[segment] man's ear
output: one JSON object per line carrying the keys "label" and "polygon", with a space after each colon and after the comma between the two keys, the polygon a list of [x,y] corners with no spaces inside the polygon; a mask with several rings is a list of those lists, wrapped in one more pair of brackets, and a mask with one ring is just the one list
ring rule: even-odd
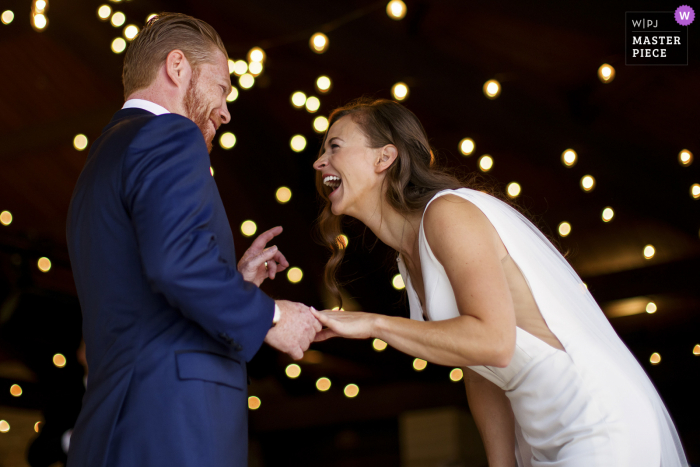
{"label": "man's ear", "polygon": [[396,147],[392,144],[388,144],[380,149],[380,151],[375,163],[375,170],[377,173],[381,173],[385,171],[392,166],[398,155],[398,151]]}
{"label": "man's ear", "polygon": [[179,88],[187,88],[192,77],[192,69],[187,59],[182,51],[178,49],[176,49],[167,54],[165,62],[166,73],[173,85]]}

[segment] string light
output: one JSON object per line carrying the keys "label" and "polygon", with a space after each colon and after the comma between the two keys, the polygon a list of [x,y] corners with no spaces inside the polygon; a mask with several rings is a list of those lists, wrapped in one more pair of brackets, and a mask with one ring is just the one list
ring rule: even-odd
{"label": "string light", "polygon": [[287,277],[290,282],[293,283],[298,283],[302,280],[303,276],[303,272],[300,268],[296,267],[292,267],[294,268],[289,269],[287,273]]}
{"label": "string light", "polygon": [[481,157],[478,161],[479,168],[484,172],[487,172],[492,169],[494,162],[493,158],[489,155],[488,154],[481,156]]}
{"label": "string light", "polygon": [[297,134],[292,137],[290,141],[290,145],[291,149],[295,152],[300,152],[304,150],[306,146],[306,139],[303,135]]}
{"label": "string light", "polygon": [[372,345],[375,351],[379,352],[383,351],[388,347],[387,343],[379,339],[374,339]]}
{"label": "string light", "polygon": [[136,38],[139,32],[139,28],[135,25],[132,24],[125,27],[123,32],[124,36],[127,40],[131,41]]}
{"label": "string light", "polygon": [[507,193],[510,198],[514,198],[518,197],[521,192],[521,189],[520,185],[516,182],[511,182],[511,183],[507,185]]}
{"label": "string light", "polygon": [[40,429],[40,425],[41,423],[42,422],[38,421],[34,424],[34,431],[38,433],[39,433]]}
{"label": "string light", "polygon": [[655,253],[655,249],[654,246],[649,244],[645,246],[643,250],[643,254],[646,259],[650,259],[654,257]]}
{"label": "string light", "polygon": [[690,193],[693,198],[696,199],[700,198],[700,184],[696,184],[698,183],[694,184],[691,187]]}
{"label": "string light", "polygon": [[303,92],[299,91],[293,93],[291,97],[291,101],[292,105],[296,108],[300,108],[304,106],[306,102],[307,97],[306,96]]}
{"label": "string light", "polygon": [[276,192],[276,200],[281,204],[285,204],[290,201],[292,194],[291,190],[287,187],[283,186],[279,188],[278,188]]}
{"label": "string light", "polygon": [[113,27],[120,27],[125,23],[126,19],[126,17],[124,13],[120,12],[116,12],[112,14],[111,19],[110,21]]}
{"label": "string light", "polygon": [[40,14],[44,13],[48,6],[48,4],[47,0],[36,0],[34,4],[34,13],[39,14]]}
{"label": "string light", "polygon": [[331,89],[332,83],[329,77],[324,75],[325,76],[319,76],[316,81],[316,89],[321,93],[325,93],[329,91]]}
{"label": "string light", "polygon": [[650,361],[652,365],[656,365],[660,363],[661,362],[661,358],[660,354],[655,352],[655,353],[652,354],[650,358]]}
{"label": "string light", "polygon": [[348,246],[349,242],[348,238],[345,234],[341,234],[336,237],[336,243],[339,249],[344,249]]}
{"label": "string light", "polygon": [[386,11],[390,18],[397,21],[402,19],[405,17],[407,9],[405,3],[400,0],[392,0],[387,4]]}
{"label": "string light", "polygon": [[319,99],[315,96],[311,96],[306,99],[305,105],[306,109],[309,113],[314,113],[319,110],[321,104]]}
{"label": "string light", "polygon": [[8,226],[12,223],[13,217],[10,211],[2,211],[0,214],[0,221],[3,225]]}
{"label": "string light", "polygon": [[682,149],[684,150],[680,151],[678,156],[679,162],[682,166],[688,166],[692,163],[693,159],[693,153],[686,149]]}
{"label": "string light", "polygon": [[123,38],[119,37],[117,37],[112,41],[111,48],[114,53],[119,54],[123,52],[126,48],[126,42]]}
{"label": "string light", "polygon": [[598,72],[598,76],[600,80],[604,83],[609,83],[614,79],[615,75],[615,69],[610,65],[605,63],[599,67]]}
{"label": "string light", "polygon": [[263,66],[261,62],[251,62],[248,67],[248,69],[249,73],[255,77],[262,73],[263,69]]}
{"label": "string light", "polygon": [[392,86],[391,91],[392,95],[396,100],[401,101],[405,100],[409,94],[409,88],[404,82],[398,82]]}
{"label": "string light", "polygon": [[249,50],[248,55],[247,55],[249,62],[253,63],[255,62],[259,63],[263,63],[266,59],[266,55],[264,51],[259,47],[254,47]]}
{"label": "string light", "polygon": [[75,149],[79,151],[82,151],[87,148],[88,144],[88,138],[83,134],[79,134],[74,137],[73,144]]}
{"label": "string light", "polygon": [[348,384],[344,389],[344,395],[348,398],[355,398],[359,393],[359,387],[355,384]]}
{"label": "string light", "polygon": [[566,237],[571,233],[572,229],[570,223],[566,222],[561,222],[558,227],[558,232],[561,237]]}
{"label": "string light", "polygon": [[8,25],[13,21],[14,17],[14,13],[10,10],[6,10],[0,16],[0,20],[3,24]]}
{"label": "string light", "polygon": [[45,29],[48,24],[48,21],[45,15],[41,14],[37,14],[32,16],[32,24],[34,28],[38,31]]}
{"label": "string light", "polygon": [[313,124],[314,131],[318,133],[323,133],[327,130],[329,123],[328,119],[324,116],[319,116],[314,119]]}
{"label": "string light", "polygon": [[470,138],[465,138],[460,141],[459,145],[459,149],[461,153],[465,156],[470,156],[473,152],[475,148],[475,144],[474,141]]}
{"label": "string light", "polygon": [[459,368],[454,368],[450,373],[450,380],[454,382],[458,382],[462,380],[463,378],[463,370]]}
{"label": "string light", "polygon": [[37,265],[39,269],[43,272],[48,272],[51,268],[51,262],[48,258],[44,257],[43,257],[38,260]]}
{"label": "string light", "polygon": [[230,149],[234,147],[236,143],[236,138],[234,134],[230,132],[224,132],[220,137],[219,142],[221,147],[226,150]]}
{"label": "string light", "polygon": [[312,35],[309,42],[310,48],[316,53],[321,54],[325,52],[328,48],[329,42],[328,37],[324,34],[319,32]]}
{"label": "string light", "polygon": [[54,355],[52,359],[53,363],[56,367],[61,368],[65,367],[66,363],[66,359],[64,355],[58,353]]}
{"label": "string light", "polygon": [[401,275],[402,274],[396,274],[392,279],[392,286],[397,290],[401,290],[405,288],[405,284]]}
{"label": "string light", "polygon": [[287,366],[285,370],[285,374],[291,379],[295,379],[299,377],[301,373],[301,367],[297,364],[291,364]]}
{"label": "string light", "polygon": [[246,61],[242,60],[238,60],[234,62],[234,73],[238,76],[240,76],[244,74],[248,71],[248,64]]}
{"label": "string light", "polygon": [[698,356],[700,356],[700,344],[696,344],[693,349],[693,355]]}
{"label": "string light", "polygon": [[13,384],[10,388],[10,394],[15,397],[19,397],[22,395],[23,391],[21,387],[17,384]]}
{"label": "string light", "polygon": [[424,360],[419,358],[415,358],[413,362],[413,368],[417,371],[423,371],[427,366],[427,362]]}
{"label": "string light", "polygon": [[490,99],[495,99],[499,96],[501,91],[501,85],[497,80],[493,79],[484,83],[483,87],[483,91],[486,97]]}
{"label": "string light", "polygon": [[10,431],[10,426],[8,422],[4,420],[0,420],[0,433],[6,433]]}
{"label": "string light", "polygon": [[589,175],[585,175],[585,176],[581,178],[580,185],[583,190],[587,192],[591,191],[594,189],[595,185],[595,178]]}
{"label": "string light", "polygon": [[255,396],[249,396],[248,401],[248,406],[250,410],[256,410],[260,408],[261,406],[261,400],[259,397]]}
{"label": "string light", "polygon": [[254,85],[255,79],[251,74],[247,73],[246,73],[239,77],[239,86],[245,89],[249,89]]}
{"label": "string light", "polygon": [[241,231],[244,236],[249,237],[255,234],[257,230],[257,226],[255,222],[251,220],[245,220],[241,225]]}
{"label": "string light", "polygon": [[239,92],[237,88],[233,86],[232,87],[231,91],[229,94],[226,99],[229,103],[234,101],[238,98],[239,94]]}
{"label": "string light", "polygon": [[572,167],[576,164],[577,160],[577,152],[572,149],[568,149],[563,152],[562,151],[561,159],[563,164],[568,167]]}
{"label": "string light", "polygon": [[602,214],[602,220],[605,222],[609,222],[613,219],[614,215],[614,211],[611,207],[607,207],[603,209]]}
{"label": "string light", "polygon": [[331,382],[329,378],[325,377],[322,377],[317,380],[316,385],[317,389],[322,392],[325,392],[329,390],[331,386]]}
{"label": "string light", "polygon": [[651,302],[648,302],[645,308],[645,309],[648,314],[652,314],[656,312],[657,310],[657,306],[653,301],[649,301]]}

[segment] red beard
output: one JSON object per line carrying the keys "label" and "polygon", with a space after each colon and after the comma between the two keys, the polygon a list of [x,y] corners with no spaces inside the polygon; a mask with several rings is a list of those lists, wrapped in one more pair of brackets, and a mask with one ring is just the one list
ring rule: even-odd
{"label": "red beard", "polygon": [[199,70],[194,70],[192,78],[184,99],[184,104],[187,115],[199,128],[203,135],[209,154],[212,149],[212,145],[216,130],[211,127],[210,123],[210,119],[216,123],[217,128],[220,124],[220,118],[213,112],[209,112],[202,96],[197,87],[199,75]]}

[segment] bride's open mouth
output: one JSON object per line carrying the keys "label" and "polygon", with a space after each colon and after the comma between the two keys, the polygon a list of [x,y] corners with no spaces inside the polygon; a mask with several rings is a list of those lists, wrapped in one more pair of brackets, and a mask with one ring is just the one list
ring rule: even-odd
{"label": "bride's open mouth", "polygon": [[328,196],[329,196],[336,192],[339,187],[341,186],[342,182],[341,178],[337,176],[333,175],[328,175],[324,176],[323,181],[324,185],[328,186],[332,191],[330,192]]}

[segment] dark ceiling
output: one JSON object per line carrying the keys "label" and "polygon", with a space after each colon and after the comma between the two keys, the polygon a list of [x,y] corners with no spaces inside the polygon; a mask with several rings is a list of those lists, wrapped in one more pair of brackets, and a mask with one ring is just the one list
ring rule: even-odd
{"label": "dark ceiling", "polygon": [[[524,190],[516,202],[559,244],[604,309],[636,296],[657,302],[658,313],[611,318],[611,322],[654,380],[678,425],[686,444],[700,445],[699,412],[692,381],[700,369],[700,359],[691,353],[700,338],[700,200],[690,197],[690,185],[700,182],[700,162],[681,167],[677,154],[684,148],[700,157],[698,109],[700,102],[700,41],[690,26],[690,66],[624,66],[624,12],[674,10],[676,2],[611,2],[407,0],[408,14],[401,22],[388,18],[384,2],[353,0],[343,2],[262,0],[254,1],[133,0],[109,5],[127,15],[127,23],[142,24],[150,12],[178,11],[204,19],[220,32],[232,59],[244,59],[251,46],[263,46],[267,55],[266,68],[253,87],[229,105],[232,121],[221,130],[234,132],[238,143],[229,151],[216,145],[210,157],[240,255],[252,241],[239,232],[242,220],[255,220],[259,232],[279,224],[286,228],[277,243],[291,263],[304,271],[302,282],[293,285],[284,276],[263,286],[270,296],[330,307],[320,284],[326,253],[310,235],[319,210],[312,167],[321,137],[312,130],[313,119],[360,95],[391,98],[390,89],[398,80],[407,83],[411,92],[405,103],[423,122],[440,161],[466,174],[478,170],[477,157],[488,152],[496,162],[487,177],[497,190],[516,180]],[[110,51],[111,41],[122,33],[95,15],[100,3],[84,0],[49,0],[48,26],[42,33],[31,29],[29,0],[3,0],[0,10],[13,9],[16,20],[0,28],[0,209],[12,212],[13,223],[0,227],[0,288],[3,298],[33,294],[64,304],[75,296],[65,242],[65,220],[72,189],[88,153],[73,149],[73,136],[83,132],[92,143],[123,101],[120,78],[123,56]],[[294,381],[283,376],[287,359],[265,348],[251,364],[251,393],[262,397],[263,407],[250,415],[253,437],[275,439],[348,425],[361,434],[395,430],[394,418],[405,410],[445,405],[465,406],[463,391],[446,377],[450,370],[432,365],[419,374],[411,368],[411,359],[390,349],[377,354],[368,342],[332,341],[314,346],[321,363],[302,362],[302,376]],[[348,294],[357,309],[407,316],[407,303],[390,284],[396,269],[392,253],[356,224],[346,226],[350,242],[342,272]],[[0,362],[23,361],[31,368],[31,352],[56,353],[45,343],[29,351],[17,341],[48,323],[71,355],[78,307],[60,306],[65,319],[35,320],[0,314],[0,337],[4,337]],[[315,115],[292,107],[289,96],[297,90],[320,97],[322,107]],[[307,42],[316,31],[326,32],[331,43],[325,54],[313,54]],[[503,84],[501,96],[491,101],[481,92],[485,81],[496,78]],[[603,62],[615,66],[616,79],[604,85],[596,75]],[[318,75],[328,75],[334,83],[329,94],[319,94],[313,86]],[[294,134],[304,134],[309,142],[303,153],[293,153],[288,143]],[[361,397],[345,400],[339,388],[352,381],[361,386]],[[466,136],[476,141],[475,155],[462,157],[457,144]],[[321,395],[313,386],[317,376],[330,376],[335,388]],[[275,201],[275,189],[284,185],[292,189],[292,200],[283,206]],[[580,160],[567,169],[559,159],[566,148],[576,149]],[[597,181],[594,191],[584,193],[578,181],[588,173]],[[555,231],[562,220],[572,224],[572,235],[560,239]],[[35,265],[40,256],[51,258],[53,269],[43,274]],[[19,305],[13,312],[39,317],[46,311]],[[600,212],[608,205],[616,211],[612,222],[603,223]],[[1,388],[0,405],[22,405]],[[647,243],[655,246],[657,255],[647,261],[641,252]],[[28,405],[40,407],[42,398],[27,394]],[[648,362],[653,351],[664,358],[657,367]],[[384,465],[395,465],[398,453],[391,450]],[[383,450],[379,441],[359,454]],[[330,465],[299,454],[310,465]],[[268,465],[278,465],[274,454],[267,454]],[[12,325],[13,339],[1,331]]]}

